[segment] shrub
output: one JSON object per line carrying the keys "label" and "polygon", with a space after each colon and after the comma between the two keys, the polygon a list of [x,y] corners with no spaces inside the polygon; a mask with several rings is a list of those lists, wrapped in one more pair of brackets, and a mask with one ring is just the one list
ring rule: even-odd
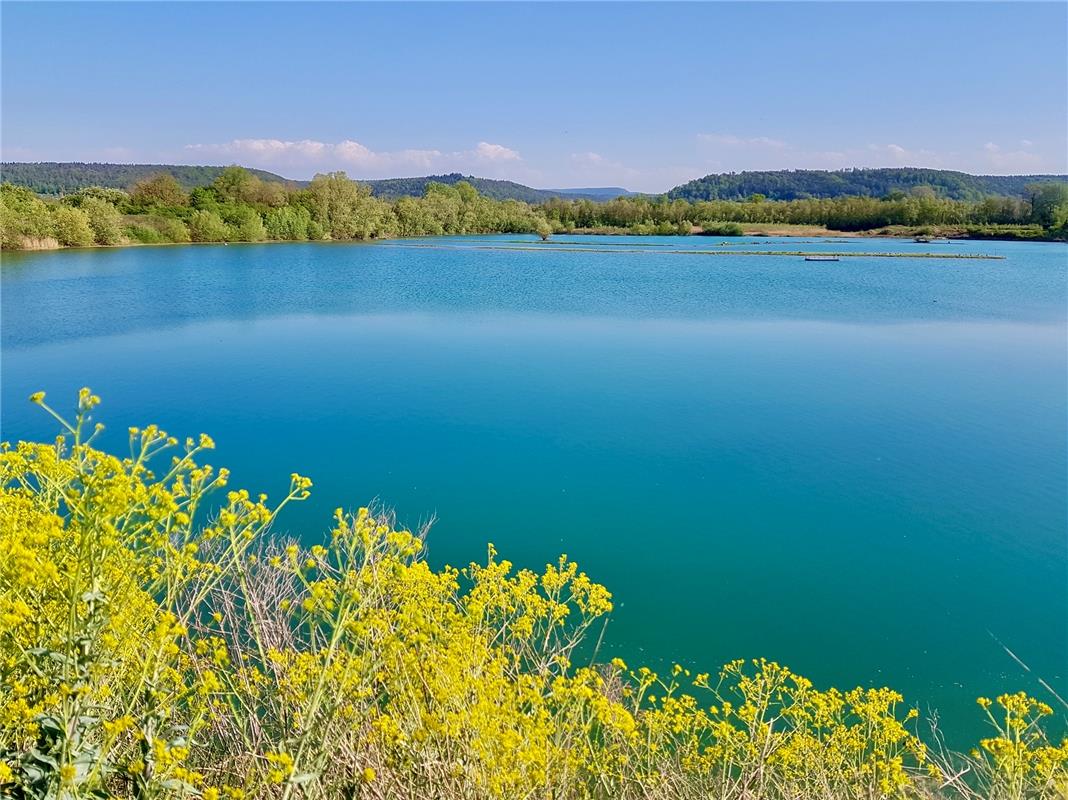
{"label": "shrub", "polygon": [[248,206],[236,206],[226,218],[230,232],[229,240],[237,242],[256,242],[263,241],[268,237],[261,215],[255,209]]}
{"label": "shrub", "polygon": [[25,239],[42,239],[55,236],[53,220],[47,205],[28,189],[0,183],[0,244],[5,249],[16,249],[23,246]]}
{"label": "shrub", "polygon": [[55,236],[61,245],[75,247],[93,245],[94,237],[90,224],[89,216],[82,209],[74,208],[64,205],[56,205],[51,208],[51,212]]}
{"label": "shrub", "polygon": [[94,240],[97,244],[106,245],[120,244],[123,238],[122,231],[122,217],[114,205],[102,199],[91,196],[86,196],[80,201],[79,208],[87,214]]}
{"label": "shrub", "polygon": [[219,242],[229,240],[231,235],[230,229],[216,212],[212,211],[196,210],[190,216],[187,223],[191,240],[195,242]]}
{"label": "shrub", "polygon": [[711,221],[701,223],[702,235],[719,236],[740,236],[744,235],[744,229],[738,222],[719,222]]}
{"label": "shrub", "polygon": [[308,228],[311,220],[309,211],[302,207],[285,206],[280,208],[272,208],[265,215],[265,228],[267,237],[274,240],[300,241],[308,239]]}
{"label": "shrub", "polygon": [[[311,481],[294,473],[288,494],[273,507],[241,490],[210,500],[227,485],[228,473],[196,462],[212,445],[210,438],[188,439],[169,463],[159,457],[180,444],[155,426],[130,430],[130,456],[120,459],[94,449],[89,414],[100,400],[84,388],[74,423],[63,422],[38,394],[30,398],[61,420],[65,434],[54,443],[5,445],[0,454],[0,791],[21,798],[472,798],[866,798],[931,797],[940,785],[972,791],[955,777],[961,761],[934,760],[908,726],[917,715],[890,689],[821,690],[772,661],[731,662],[713,679],[676,665],[666,677],[622,663],[571,666],[586,633],[613,608],[611,595],[563,557],[539,573],[515,569],[490,546],[484,563],[433,571],[422,558],[423,536],[397,529],[388,516],[362,508],[351,515],[338,509],[328,540],[308,547],[270,537],[269,528],[287,504],[307,497]],[[1056,797],[1068,787],[1068,741],[1058,749],[1045,743],[1040,725],[1050,708],[1019,693],[1000,697],[995,733],[965,762],[982,783],[975,791],[1010,800]]]}
{"label": "shrub", "polygon": [[181,220],[171,217],[156,217],[151,220],[165,240],[174,243],[186,243],[191,241],[190,229]]}
{"label": "shrub", "polygon": [[[135,242],[143,244],[159,244],[167,241],[159,231],[154,227],[142,221],[129,224],[124,227],[124,232],[127,238]],[[136,219],[143,219],[140,216]]]}
{"label": "shrub", "polygon": [[185,243],[190,241],[190,231],[182,221],[171,217],[155,215],[131,215],[126,217],[128,224],[126,228],[126,233],[131,239],[144,244],[175,243]]}

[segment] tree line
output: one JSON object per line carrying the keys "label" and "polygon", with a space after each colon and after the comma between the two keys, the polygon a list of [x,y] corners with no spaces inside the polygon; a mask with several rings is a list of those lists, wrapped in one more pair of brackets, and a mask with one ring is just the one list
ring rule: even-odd
{"label": "tree line", "polygon": [[861,196],[775,201],[756,194],[744,201],[716,200],[694,202],[662,196],[623,197],[603,203],[555,198],[540,207],[555,230],[621,229],[635,233],[690,233],[695,227],[720,235],[733,231],[741,234],[742,224],[818,225],[837,231],[872,231],[899,226],[914,228],[924,226],[953,227],[981,236],[983,229],[1028,226],[1039,236],[1064,236],[1068,231],[1068,183],[1043,182],[1030,185],[1028,197],[990,196],[974,202],[941,198],[925,186],[908,193],[898,191],[881,198]]}
{"label": "tree line", "polygon": [[[37,194],[57,197],[73,193],[90,186],[128,189],[138,182],[164,172],[171,174],[187,190],[200,186],[210,185],[226,167],[196,165],[128,164],[85,162],[3,162],[0,167],[4,181],[29,188]],[[261,179],[287,183],[291,182],[276,174],[252,168],[246,169]]]}
{"label": "tree line", "polygon": [[762,194],[770,199],[783,200],[853,196],[883,197],[895,192],[908,192],[921,187],[931,188],[939,196],[951,199],[976,201],[990,195],[1026,197],[1033,182],[1064,182],[1064,175],[973,175],[957,171],[903,167],[866,169],[747,171],[707,175],[676,187],[668,192],[669,199],[700,200],[744,200],[754,194]]}
{"label": "tree line", "polygon": [[538,233],[545,239],[552,233],[588,232],[739,235],[752,224],[817,225],[840,231],[921,230],[927,225],[964,235],[1027,238],[1068,238],[1068,184],[1049,182],[1032,184],[1025,198],[1003,196],[971,201],[946,199],[926,186],[877,198],[862,196],[774,201],[757,194],[742,202],[722,200],[690,201],[659,196],[621,197],[607,202],[554,198],[537,205],[511,199],[495,200],[482,194],[466,180],[449,185],[429,181],[420,197],[402,196],[392,200],[374,196],[370,187],[348,178],[342,171],[318,175],[303,188],[263,179],[242,167],[225,167],[210,185],[187,190],[171,173],[160,173],[139,180],[128,190],[92,186],[56,199],[44,200],[25,187],[0,185],[0,242],[5,250],[145,243],[359,240],[435,235],[502,233]]}
{"label": "tree line", "polygon": [[317,175],[306,187],[294,187],[263,179],[240,167],[228,167],[209,185],[187,191],[170,173],[160,173],[136,182],[129,192],[113,188],[87,187],[55,201],[45,201],[26,188],[4,184],[0,189],[0,224],[4,249],[48,246],[50,239],[62,246],[112,245],[130,243],[358,240],[411,236],[477,233],[551,233],[544,217],[528,204],[513,200],[495,201],[480,194],[466,181],[450,185],[430,182],[421,197],[402,197],[392,202],[372,196],[370,188],[349,178],[342,172]]}

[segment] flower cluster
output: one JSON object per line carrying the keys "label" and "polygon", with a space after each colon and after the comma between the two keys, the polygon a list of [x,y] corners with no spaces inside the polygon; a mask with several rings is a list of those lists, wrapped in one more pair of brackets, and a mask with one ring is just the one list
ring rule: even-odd
{"label": "flower cluster", "polygon": [[616,660],[590,664],[589,633],[612,610],[612,595],[564,556],[539,571],[516,569],[490,546],[484,562],[433,570],[423,559],[423,533],[400,530],[388,515],[367,508],[337,513],[327,541],[309,546],[273,538],[269,529],[284,505],[307,497],[311,481],[293,474],[289,493],[274,507],[244,491],[226,491],[227,473],[197,462],[213,445],[206,435],[182,444],[154,426],[130,429],[130,455],[118,458],[95,449],[88,415],[100,400],[85,389],[73,424],[34,397],[64,428],[56,442],[4,445],[0,451],[0,795],[41,798],[378,798],[880,798],[991,795],[1010,799],[1063,797],[1068,789],[1068,744],[1049,744],[1041,724],[1053,709],[1020,693],[980,702],[998,731],[969,757],[946,759],[931,754],[914,731],[917,714],[891,689],[821,690],[773,661],[731,662],[715,677],[675,665],[666,676]]}

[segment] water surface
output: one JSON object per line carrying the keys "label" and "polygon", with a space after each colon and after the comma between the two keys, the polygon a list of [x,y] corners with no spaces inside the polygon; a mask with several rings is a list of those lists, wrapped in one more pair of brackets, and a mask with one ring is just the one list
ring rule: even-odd
{"label": "water surface", "polygon": [[[155,421],[177,435],[211,432],[219,445],[212,461],[233,467],[234,483],[279,495],[293,470],[315,479],[314,498],[283,517],[283,527],[310,539],[328,526],[331,509],[380,499],[410,525],[437,516],[429,544],[433,562],[459,564],[483,557],[487,540],[516,564],[537,568],[564,551],[614,591],[617,603],[602,653],[660,666],[675,660],[705,670],[736,657],[764,656],[784,662],[823,685],[889,684],[967,740],[983,732],[973,698],[1019,687],[1050,700],[1037,677],[1068,696],[1068,545],[1066,541],[1066,248],[1029,243],[916,244],[908,241],[577,237],[575,251],[545,250],[508,235],[358,245],[316,244],[135,248],[5,256],[1,274],[3,438],[48,438],[55,427],[24,398],[41,388],[59,405],[85,383],[103,396],[110,447],[122,447],[125,427]],[[979,253],[1005,256],[997,261],[853,258],[826,264],[789,256],[699,256],[668,250]],[[1032,668],[1027,673],[1002,650],[995,636]]]}

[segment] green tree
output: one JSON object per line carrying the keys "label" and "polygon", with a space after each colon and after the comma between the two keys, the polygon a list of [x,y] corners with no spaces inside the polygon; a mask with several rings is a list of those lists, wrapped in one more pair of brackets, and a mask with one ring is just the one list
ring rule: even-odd
{"label": "green tree", "polygon": [[232,165],[225,168],[212,185],[219,197],[225,200],[252,202],[256,193],[258,179],[245,169],[239,166]]}
{"label": "green tree", "polygon": [[267,237],[272,240],[301,241],[309,238],[308,230],[311,219],[310,212],[304,207],[283,206],[279,208],[272,208],[265,214],[265,226]]}
{"label": "green tree", "polygon": [[240,205],[227,215],[226,221],[230,228],[230,241],[258,242],[263,241],[268,237],[261,215],[254,208],[244,205]]}
{"label": "green tree", "polygon": [[332,240],[365,239],[391,235],[396,229],[397,221],[388,203],[372,197],[369,187],[350,180],[344,172],[316,175],[303,196],[313,220],[319,223]]}
{"label": "green tree", "polygon": [[137,182],[131,190],[131,202],[139,206],[182,206],[188,204],[188,197],[177,180],[169,173],[163,172]]}
{"label": "green tree", "polygon": [[176,243],[186,243],[191,241],[190,231],[186,224],[180,220],[172,217],[165,217],[159,216],[153,218],[153,222],[157,230],[165,241]]}
{"label": "green tree", "polygon": [[95,186],[89,186],[63,198],[62,203],[81,208],[86,199],[99,199],[111,204],[117,208],[130,201],[130,194],[120,189]]}
{"label": "green tree", "polygon": [[414,236],[439,235],[444,232],[441,222],[437,219],[423,199],[405,196],[397,200],[393,208],[398,224],[398,233],[402,236]]}
{"label": "green tree", "polygon": [[188,222],[188,229],[192,242],[216,242],[227,241],[230,237],[230,231],[217,212],[212,211],[196,210],[190,216]]}
{"label": "green tree", "polygon": [[1064,183],[1049,182],[1030,184],[1027,187],[1031,203],[1031,221],[1046,227],[1055,227],[1057,221],[1065,212],[1063,207],[1068,206],[1068,184]]}
{"label": "green tree", "polygon": [[75,247],[92,245],[94,241],[94,235],[90,225],[89,217],[84,210],[64,205],[57,205],[51,208],[55,237],[61,245]]}
{"label": "green tree", "polygon": [[109,202],[94,196],[86,196],[81,200],[80,209],[86,213],[96,243],[102,245],[113,245],[121,243],[123,239],[122,226],[122,218],[116,207]]}
{"label": "green tree", "polygon": [[5,183],[0,186],[0,245],[5,249],[16,249],[26,246],[26,239],[40,239],[49,238],[55,235],[53,220],[47,205],[29,189]]}

